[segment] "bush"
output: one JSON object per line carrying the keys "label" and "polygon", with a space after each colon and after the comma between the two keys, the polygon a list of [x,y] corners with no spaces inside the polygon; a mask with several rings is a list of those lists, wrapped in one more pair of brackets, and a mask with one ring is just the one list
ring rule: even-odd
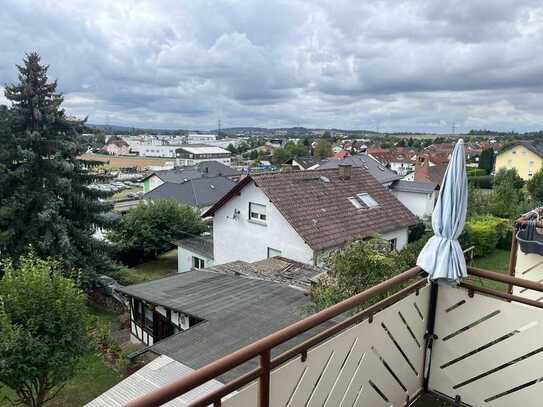
{"label": "bush", "polygon": [[424,233],[418,240],[408,243],[403,249],[398,252],[396,259],[397,268],[399,272],[401,272],[413,267],[416,265],[416,261],[420,252],[426,243],[433,234],[431,233]]}
{"label": "bush", "polygon": [[468,179],[469,184],[474,187],[478,188],[491,189],[493,186],[493,177],[488,175],[484,175],[480,176],[479,175],[475,176],[469,176]]}
{"label": "bush", "polygon": [[414,242],[418,240],[425,234],[426,230],[426,225],[422,219],[418,218],[417,219],[417,223],[410,228],[409,227],[408,236],[408,242]]}
{"label": "bush", "polygon": [[463,234],[460,240],[464,249],[469,247],[474,246],[474,255],[478,257],[484,256],[493,252],[497,247],[499,242],[501,246],[507,245],[509,228],[507,220],[491,216],[483,216],[473,218],[466,223]]}

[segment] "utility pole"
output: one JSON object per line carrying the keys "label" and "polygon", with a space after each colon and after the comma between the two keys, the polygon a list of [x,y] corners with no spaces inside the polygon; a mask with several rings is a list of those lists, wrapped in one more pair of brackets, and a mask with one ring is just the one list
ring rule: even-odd
{"label": "utility pole", "polygon": [[221,126],[221,120],[219,117],[218,122],[218,133],[217,137],[220,138]]}

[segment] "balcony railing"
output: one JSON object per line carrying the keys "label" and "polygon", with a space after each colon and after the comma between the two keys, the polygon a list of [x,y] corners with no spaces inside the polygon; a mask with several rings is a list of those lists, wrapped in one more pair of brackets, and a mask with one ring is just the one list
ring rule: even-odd
{"label": "balcony railing", "polygon": [[[407,406],[423,392],[430,391],[471,406],[537,406],[543,393],[543,303],[482,287],[474,281],[467,281],[457,288],[439,287],[428,283],[419,268],[413,268],[348,299],[257,341],[141,398],[128,404],[132,407],[157,406],[168,402],[254,358],[260,358],[259,367],[189,405],[193,406],[261,407],[276,406],[326,406]],[[274,348],[348,311],[353,314],[294,346],[285,353],[272,357]],[[543,292],[542,284],[469,267],[469,275]],[[374,297],[395,291],[381,301],[361,311],[356,311]]]}

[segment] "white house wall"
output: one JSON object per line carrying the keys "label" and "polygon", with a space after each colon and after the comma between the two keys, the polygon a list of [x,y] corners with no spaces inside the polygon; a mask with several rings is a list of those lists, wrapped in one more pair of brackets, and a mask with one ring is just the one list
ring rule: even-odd
{"label": "white house wall", "polygon": [[422,218],[431,216],[433,210],[435,199],[435,192],[430,194],[409,192],[401,191],[393,191],[393,193],[399,201],[411,211],[415,215]]}
{"label": "white house wall", "polygon": [[178,245],[178,273],[185,272],[192,270],[193,264],[193,256],[204,260],[204,267],[210,267],[214,265],[214,260],[192,251],[188,249]]}
{"label": "white house wall", "polygon": [[154,175],[152,175],[149,179],[149,191],[151,191],[153,190],[164,183],[158,176]]}
{"label": "white house wall", "polygon": [[[250,262],[258,261],[267,258],[267,247],[281,251],[282,256],[308,264],[313,264],[313,251],[294,230],[277,209],[269,200],[266,195],[252,182],[241,191],[240,195],[232,197],[214,216],[214,260],[216,265],[238,260]],[[249,202],[266,205],[267,225],[263,225],[249,221]],[[234,210],[240,210],[237,219],[233,219]]]}
{"label": "white house wall", "polygon": [[408,228],[403,228],[405,229],[401,229],[390,232],[384,233],[381,234],[380,237],[385,240],[391,240],[395,238],[397,239],[396,248],[397,250],[401,250],[408,242]]}

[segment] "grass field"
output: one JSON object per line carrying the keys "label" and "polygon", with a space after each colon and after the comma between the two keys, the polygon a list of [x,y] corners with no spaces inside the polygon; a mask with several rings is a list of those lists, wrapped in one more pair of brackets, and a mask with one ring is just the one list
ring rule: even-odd
{"label": "grass field", "polygon": [[[506,274],[508,273],[509,260],[510,254],[510,250],[495,250],[491,255],[479,258],[473,260],[473,267],[474,267]],[[489,288],[505,292],[508,286],[502,283],[470,277],[476,284]]]}
{"label": "grass field", "polygon": [[[46,404],[49,407],[62,407],[81,406],[89,402],[120,381],[123,377],[101,358],[98,352],[91,352],[83,357],[80,361],[76,375],[72,378],[60,392],[54,400]],[[117,314],[104,311],[89,307],[89,313],[96,316],[100,319],[113,325],[118,323],[118,318]],[[6,396],[13,400],[14,393],[11,390],[0,385],[0,406],[8,406],[12,405],[6,400]]]}
{"label": "grass field", "polygon": [[135,284],[158,279],[177,272],[177,249],[174,249],[161,255],[156,259],[131,268],[127,268],[120,272],[118,279],[120,283],[126,285]]}
{"label": "grass field", "polygon": [[104,167],[113,170],[121,168],[133,168],[144,169],[150,166],[163,166],[167,163],[171,163],[173,159],[159,158],[136,157],[116,156],[101,154],[84,154],[80,157],[85,160],[96,161],[105,161]]}

